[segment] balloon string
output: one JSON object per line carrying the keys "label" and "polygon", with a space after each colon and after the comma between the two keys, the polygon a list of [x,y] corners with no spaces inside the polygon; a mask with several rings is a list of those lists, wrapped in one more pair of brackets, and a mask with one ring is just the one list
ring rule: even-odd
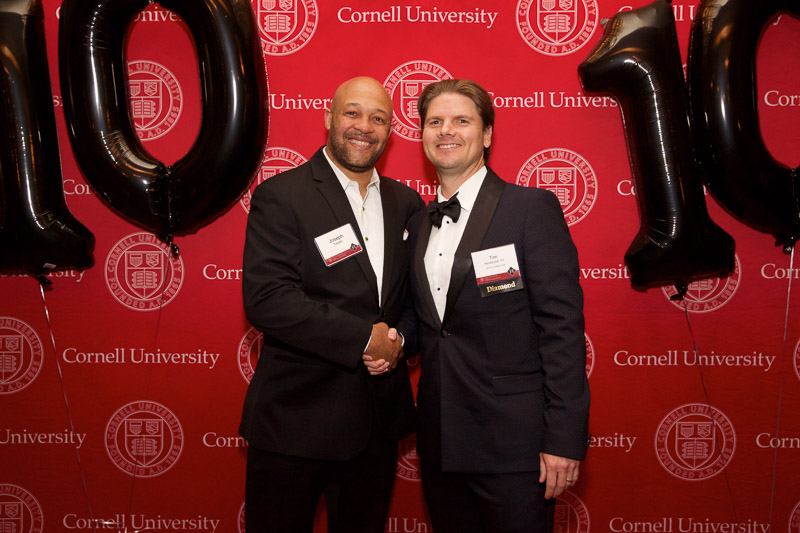
{"label": "balloon string", "polygon": [[[770,528],[773,522],[773,518],[775,495],[775,491],[777,472],[777,464],[778,448],[775,446],[773,454],[773,465],[772,480],[770,502],[770,509],[769,520]],[[775,437],[779,439],[780,421],[782,402],[782,394],[783,382],[782,380],[779,389],[779,399],[777,413],[776,430]]]}
{"label": "balloon string", "polygon": [[[715,409],[711,406],[710,396],[704,376],[704,368],[700,364],[700,380],[712,423],[715,428],[718,425],[714,417]],[[684,308],[687,324],[691,338],[696,361],[700,361],[699,353],[689,314],[688,307],[684,301],[683,309]],[[734,498],[729,476],[727,468],[724,468],[723,474],[730,499],[733,513],[734,520],[737,520],[737,515],[736,502]],[[723,449],[723,442],[719,442],[720,437],[715,430],[718,449]]]}
{"label": "balloon string", "polygon": [[[165,265],[163,271],[163,277],[157,319],[153,344],[153,348],[157,350],[161,319],[168,279],[171,258],[178,255],[179,251],[176,245],[172,244],[172,236],[170,235],[167,240],[167,251],[165,251],[166,257]],[[135,467],[133,471],[130,489],[128,507],[129,514],[132,514],[133,506],[133,500],[137,476],[137,470]],[[152,379],[152,365],[148,374],[146,393],[149,395],[150,387]],[[119,533],[127,533],[127,525],[125,531]]]}
{"label": "balloon string", "polygon": [[[777,473],[777,468],[778,448],[776,447],[773,453],[773,464],[772,481],[770,503],[770,526],[773,520],[775,493],[775,489]],[[786,346],[788,330],[788,324],[792,282],[791,274],[788,278],[787,298],[782,353],[781,351],[782,358],[786,353]],[[782,397],[783,381],[782,379],[779,388],[779,398],[777,412],[776,430],[775,437],[778,438],[780,429],[780,419],[782,407]],[[793,272],[793,265],[795,246],[791,248],[789,272]]]}
{"label": "balloon string", "polygon": [[[787,301],[786,305],[785,322],[783,340],[783,346],[782,353],[786,353],[786,344],[787,340],[788,326],[790,303],[792,280],[793,276],[789,274],[788,278]],[[790,265],[789,272],[792,273],[794,272],[793,267],[793,263],[795,247],[793,245],[790,257]]]}
{"label": "balloon string", "polygon": [[[75,434],[75,430],[70,408],[64,383],[63,375],[58,355],[51,321],[46,301],[44,287],[51,282],[41,275],[39,278],[39,286],[44,308],[45,315],[54,356],[55,356],[56,367],[65,407],[66,413],[71,434]],[[93,517],[93,512],[89,496],[84,470],[82,466],[78,445],[76,443],[75,448],[75,453],[83,490],[88,510],[90,522],[93,526],[92,529],[97,532],[97,525]]]}

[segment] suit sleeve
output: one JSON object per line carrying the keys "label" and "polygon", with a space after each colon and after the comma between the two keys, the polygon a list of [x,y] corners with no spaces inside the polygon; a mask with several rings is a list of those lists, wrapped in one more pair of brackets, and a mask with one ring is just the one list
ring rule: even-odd
{"label": "suit sleeve", "polygon": [[247,224],[243,261],[243,294],[246,317],[255,328],[293,350],[315,355],[352,368],[361,364],[361,356],[370,338],[372,324],[327,302],[312,298],[302,289],[301,262],[303,246],[314,246],[314,243],[303,243],[297,213],[289,206],[293,203],[267,181],[255,189]]}
{"label": "suit sleeve", "polygon": [[[403,335],[404,342],[403,349],[406,358],[412,357],[419,353],[420,349],[418,342],[418,328],[417,319],[412,297],[414,278],[409,274],[408,280],[408,285],[403,312],[395,328]],[[418,233],[419,222],[421,215],[416,214],[425,208],[425,204],[417,194],[417,200],[414,212],[407,222],[407,231],[409,231],[409,237],[405,244],[409,247],[408,259],[409,261],[409,272],[410,274],[413,270],[413,265],[415,254],[416,240]],[[418,276],[427,274],[423,273],[415,273]]]}
{"label": "suit sleeve", "polygon": [[580,460],[584,459],[587,447],[590,392],[585,370],[586,360],[586,346],[584,332],[583,295],[579,282],[579,268],[577,251],[573,243],[558,200],[550,191],[536,191],[541,194],[526,216],[524,254],[526,269],[525,278],[534,321],[539,333],[539,347],[545,378],[545,431],[541,449],[545,453]]}

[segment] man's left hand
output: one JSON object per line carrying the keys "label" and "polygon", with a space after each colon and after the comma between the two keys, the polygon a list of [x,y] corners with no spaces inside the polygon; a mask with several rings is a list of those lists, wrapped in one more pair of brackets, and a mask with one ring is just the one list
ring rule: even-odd
{"label": "man's left hand", "polygon": [[539,483],[546,482],[545,498],[558,497],[567,489],[572,487],[577,481],[579,475],[580,461],[548,454],[544,453],[540,453],[540,474]]}

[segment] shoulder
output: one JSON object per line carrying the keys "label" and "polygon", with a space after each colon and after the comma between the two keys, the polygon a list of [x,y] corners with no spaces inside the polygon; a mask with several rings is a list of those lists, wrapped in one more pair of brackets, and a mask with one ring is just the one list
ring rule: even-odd
{"label": "shoulder", "polygon": [[422,202],[421,198],[418,192],[414,189],[402,182],[380,174],[380,179],[381,187],[386,187],[397,195],[399,199],[415,202],[417,201]]}
{"label": "shoulder", "polygon": [[289,169],[267,179],[254,188],[253,197],[262,196],[279,195],[290,199],[293,195],[302,194],[306,187],[310,186],[312,175],[311,162],[307,162],[294,168]]}
{"label": "shoulder", "polygon": [[397,198],[397,203],[401,210],[406,213],[406,218],[417,211],[423,208],[425,204],[418,192],[414,189],[403,183],[381,175],[381,187],[389,191]]}
{"label": "shoulder", "polygon": [[548,190],[535,187],[526,187],[515,184],[508,183],[505,188],[501,201],[522,209],[532,209],[557,210],[563,217],[563,212],[558,199],[555,194]]}

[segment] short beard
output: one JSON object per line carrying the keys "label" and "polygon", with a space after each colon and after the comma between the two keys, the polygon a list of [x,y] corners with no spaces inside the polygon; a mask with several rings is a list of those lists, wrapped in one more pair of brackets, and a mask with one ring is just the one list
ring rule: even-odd
{"label": "short beard", "polygon": [[328,146],[333,159],[343,167],[352,172],[361,173],[371,170],[382,154],[383,150],[377,152],[368,160],[363,164],[358,164],[350,159],[347,150],[344,145],[347,141],[342,142],[331,139],[329,139]]}

